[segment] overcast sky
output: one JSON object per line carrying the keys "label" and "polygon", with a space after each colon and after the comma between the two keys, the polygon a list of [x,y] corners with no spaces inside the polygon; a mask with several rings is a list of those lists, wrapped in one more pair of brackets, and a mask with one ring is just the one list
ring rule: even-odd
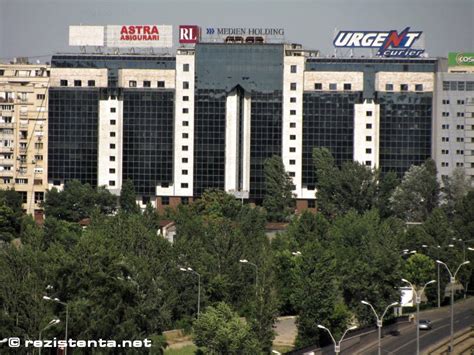
{"label": "overcast sky", "polygon": [[300,43],[310,49],[318,49],[327,55],[333,53],[332,40],[335,28],[342,30],[401,30],[409,26],[412,30],[423,31],[425,35],[425,46],[430,56],[446,56],[449,51],[474,51],[474,0],[273,0],[124,0],[0,0],[0,57],[4,60],[14,57],[49,55],[59,52],[77,52],[78,48],[68,47],[68,26],[72,24],[168,24],[176,26],[173,36],[177,36],[177,26],[181,24],[195,24],[204,27],[284,27],[286,41]]}

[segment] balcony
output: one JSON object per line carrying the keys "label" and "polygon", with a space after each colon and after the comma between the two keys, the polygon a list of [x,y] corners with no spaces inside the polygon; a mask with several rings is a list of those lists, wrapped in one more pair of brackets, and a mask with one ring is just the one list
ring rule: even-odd
{"label": "balcony", "polygon": [[0,170],[0,177],[13,177],[13,170]]}
{"label": "balcony", "polygon": [[10,147],[0,146],[0,152],[5,153],[13,153],[14,149],[14,147]]}

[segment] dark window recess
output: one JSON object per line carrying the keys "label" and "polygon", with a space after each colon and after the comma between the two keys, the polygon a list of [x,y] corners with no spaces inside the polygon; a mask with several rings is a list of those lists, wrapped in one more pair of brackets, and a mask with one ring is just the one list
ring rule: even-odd
{"label": "dark window recess", "polygon": [[182,113],[186,114],[189,113],[189,109],[187,108],[183,108],[182,111]]}
{"label": "dark window recess", "polygon": [[322,83],[315,83],[314,85],[314,89],[317,90],[322,90]]}
{"label": "dark window recess", "polygon": [[385,90],[388,91],[393,91],[394,89],[394,88],[393,84],[386,84],[385,86]]}
{"label": "dark window recess", "polygon": [[372,124],[371,123],[367,123],[366,125],[366,129],[372,129]]}
{"label": "dark window recess", "polygon": [[351,84],[349,83],[344,83],[344,87],[343,85],[344,90],[349,91],[347,90],[351,90]]}
{"label": "dark window recess", "polygon": [[143,81],[143,87],[146,88],[150,88],[151,86],[151,81]]}
{"label": "dark window recess", "polygon": [[115,107],[111,107],[110,110],[111,113],[115,113],[116,112],[116,108]]}
{"label": "dark window recess", "polygon": [[110,168],[109,171],[110,174],[115,174],[116,170],[115,168]]}
{"label": "dark window recess", "polygon": [[294,122],[290,122],[290,128],[296,128],[296,123]]}
{"label": "dark window recess", "polygon": [[69,86],[68,85],[68,80],[60,80],[60,86],[65,87]]}
{"label": "dark window recess", "polygon": [[168,196],[162,196],[161,199],[161,204],[164,206],[169,205],[170,201],[170,200]]}
{"label": "dark window recess", "polygon": [[181,204],[185,205],[189,204],[189,198],[187,197],[181,197]]}
{"label": "dark window recess", "polygon": [[373,113],[372,111],[366,111],[366,115],[367,117],[371,117]]}
{"label": "dark window recess", "polygon": [[416,84],[415,87],[415,91],[423,91],[423,84]]}
{"label": "dark window recess", "polygon": [[297,100],[296,97],[290,97],[290,102],[292,103],[296,103]]}
{"label": "dark window recess", "polygon": [[109,182],[109,186],[115,186],[115,181],[114,180],[110,180]]}
{"label": "dark window recess", "polygon": [[137,87],[137,82],[132,80],[133,81],[129,81],[129,87],[133,87],[133,88]]}
{"label": "dark window recess", "polygon": [[371,154],[372,153],[372,149],[370,148],[366,148],[366,154]]}
{"label": "dark window recess", "polygon": [[190,68],[189,64],[183,64],[183,72],[189,72]]}
{"label": "dark window recess", "polygon": [[188,183],[181,183],[181,188],[188,188],[189,184],[188,186]]}
{"label": "dark window recess", "polygon": [[316,208],[316,200],[308,200],[308,208]]}
{"label": "dark window recess", "polygon": [[330,83],[329,86],[329,90],[333,91],[336,90],[337,90],[337,83]]}
{"label": "dark window recess", "polygon": [[291,152],[296,152],[296,148],[294,147],[290,147],[289,150]]}
{"label": "dark window recess", "polygon": [[182,146],[182,151],[188,151],[188,146]]}
{"label": "dark window recess", "polygon": [[183,96],[183,101],[189,101],[189,96]]}
{"label": "dark window recess", "polygon": [[187,81],[183,81],[183,89],[189,89],[189,82]]}
{"label": "dark window recess", "polygon": [[157,83],[157,87],[160,88],[165,88],[165,81],[158,81]]}
{"label": "dark window recess", "polygon": [[408,84],[401,84],[400,87],[400,91],[408,91]]}
{"label": "dark window recess", "polygon": [[77,87],[81,87],[82,85],[82,81],[80,80],[74,80],[74,86]]}
{"label": "dark window recess", "polygon": [[290,83],[290,90],[295,91],[297,88],[297,83]]}
{"label": "dark window recess", "polygon": [[88,80],[88,87],[95,87],[95,80]]}
{"label": "dark window recess", "polygon": [[184,127],[189,126],[189,121],[183,121],[183,126],[186,126]]}
{"label": "dark window recess", "polygon": [[188,163],[188,158],[182,158],[182,163]]}
{"label": "dark window recess", "polygon": [[297,73],[297,66],[295,65],[291,65],[290,68],[290,72],[293,73]]}
{"label": "dark window recess", "polygon": [[110,137],[116,137],[116,132],[110,132]]}
{"label": "dark window recess", "polygon": [[110,161],[114,162],[116,158],[114,157],[116,156],[110,156],[109,159]]}
{"label": "dark window recess", "polygon": [[116,120],[110,120],[110,124],[112,125],[116,125]]}
{"label": "dark window recess", "polygon": [[372,140],[372,136],[366,136],[366,140],[367,142],[371,142]]}

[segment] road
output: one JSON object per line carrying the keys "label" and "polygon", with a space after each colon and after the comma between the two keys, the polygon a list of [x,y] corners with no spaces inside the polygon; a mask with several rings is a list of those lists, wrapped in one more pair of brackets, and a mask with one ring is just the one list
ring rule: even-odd
{"label": "road", "polygon": [[[442,307],[444,308],[431,310],[423,313],[420,319],[430,319],[434,329],[425,331],[420,329],[420,353],[421,353],[440,341],[449,338],[450,334],[450,307]],[[386,335],[382,340],[382,350],[383,354],[403,355],[412,354],[416,354],[416,328],[414,324],[410,324],[400,329],[400,334],[396,336]],[[454,333],[470,326],[474,325],[474,299],[471,298],[463,302],[456,304],[454,310]],[[357,352],[358,354],[373,355],[377,355],[377,344],[372,344],[374,345]]]}

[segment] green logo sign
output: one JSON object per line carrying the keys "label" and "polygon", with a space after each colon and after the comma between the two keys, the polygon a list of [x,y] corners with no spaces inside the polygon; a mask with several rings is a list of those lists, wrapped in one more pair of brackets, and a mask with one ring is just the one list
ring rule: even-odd
{"label": "green logo sign", "polygon": [[474,66],[474,53],[449,53],[448,58],[448,65],[451,66]]}

